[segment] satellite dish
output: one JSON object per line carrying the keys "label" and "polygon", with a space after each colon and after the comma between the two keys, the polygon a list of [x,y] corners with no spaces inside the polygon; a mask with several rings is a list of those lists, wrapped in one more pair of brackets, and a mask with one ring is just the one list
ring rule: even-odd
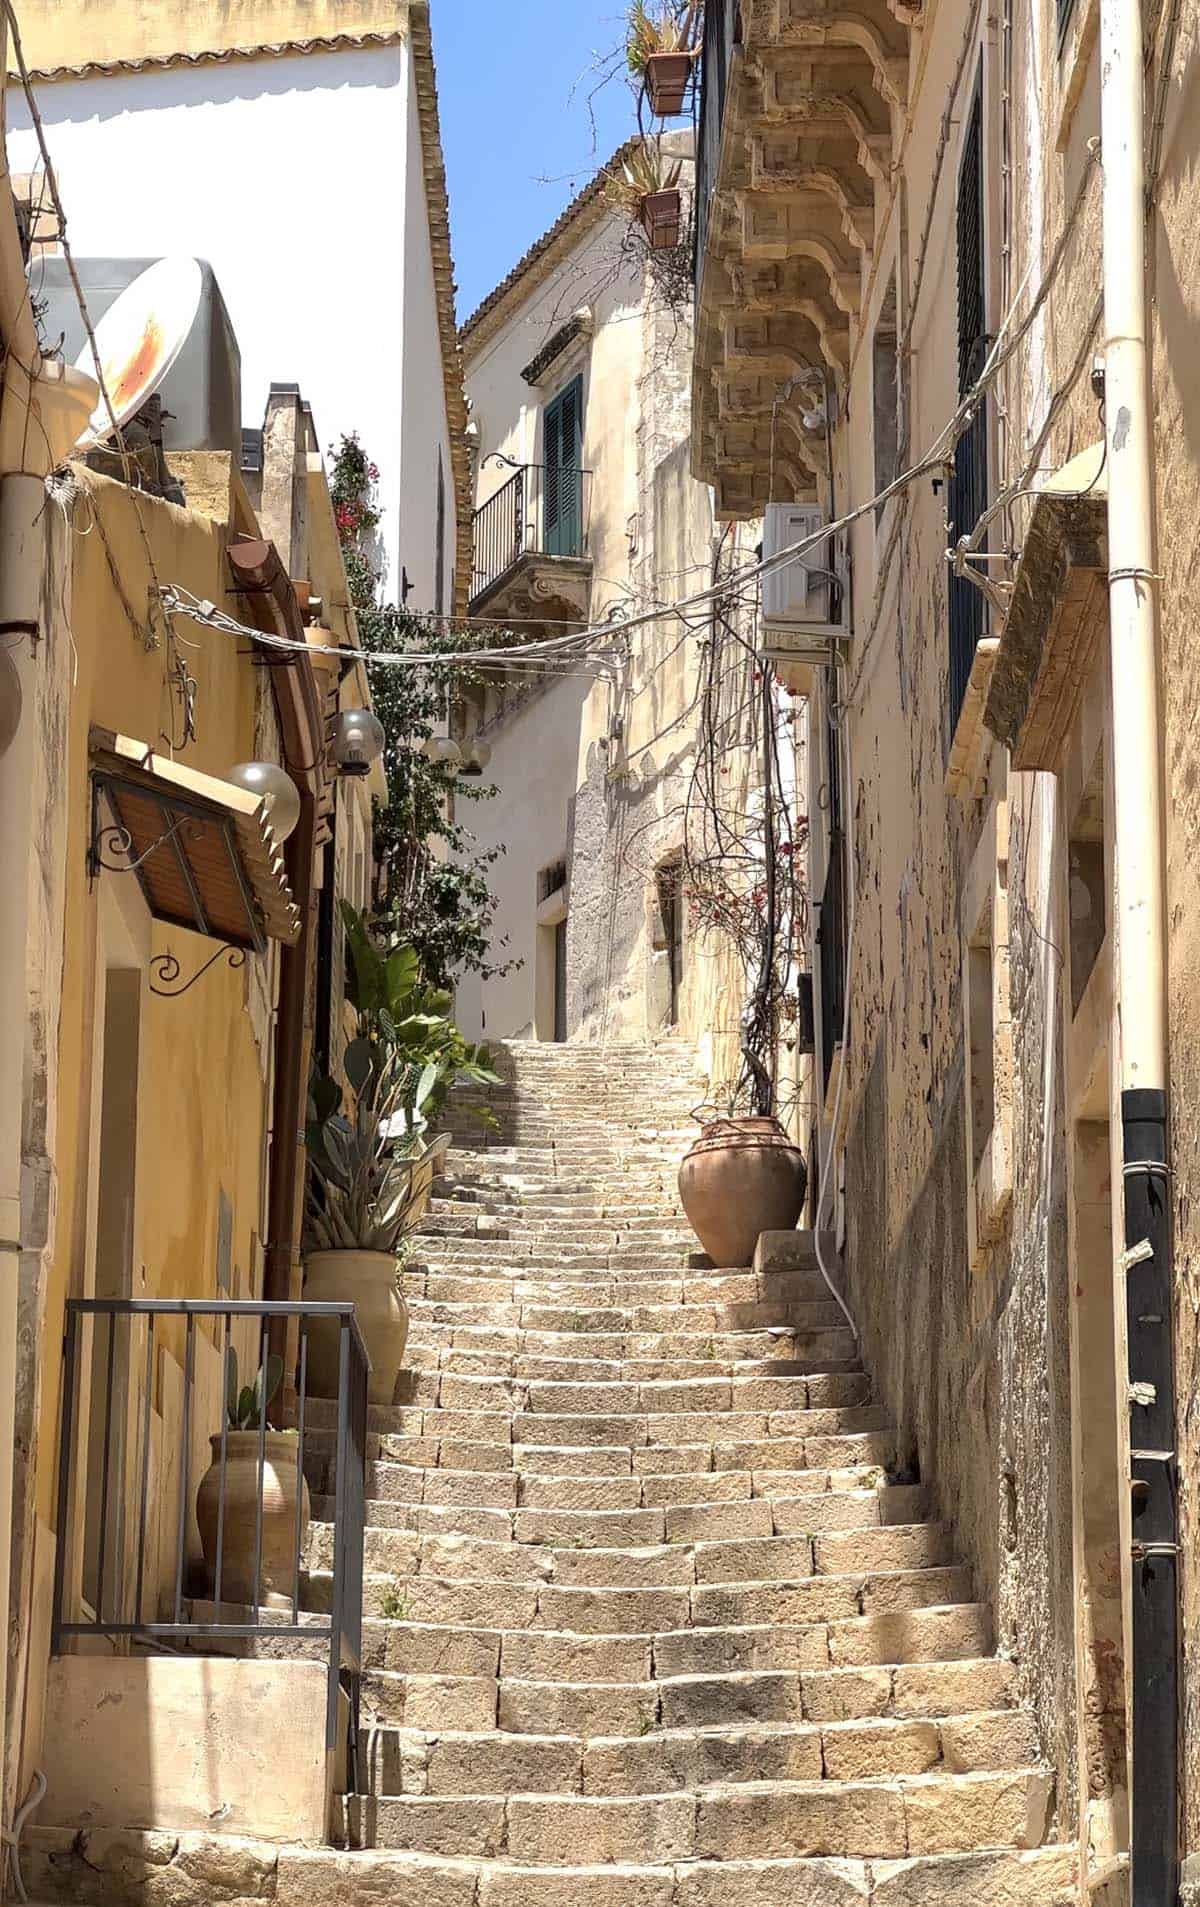
{"label": "satellite dish", "polygon": [[[196,258],[180,256],[161,259],[128,285],[94,327],[101,374],[119,427],[124,425],[158,389],[176,361],[192,329],[200,304],[203,286],[202,270]],[[113,434],[112,418],[103,396],[74,448],[83,451]],[[90,341],[76,359],[76,368],[93,378],[98,374]]]}

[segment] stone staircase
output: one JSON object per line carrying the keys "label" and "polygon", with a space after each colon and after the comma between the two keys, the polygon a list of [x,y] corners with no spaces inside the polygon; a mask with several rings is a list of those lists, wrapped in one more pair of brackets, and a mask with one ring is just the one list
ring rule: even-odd
{"label": "stone staircase", "polygon": [[[345,1850],[257,1850],[270,1884],[231,1880],[209,1893],[162,1887],[156,1897],[402,1907],[901,1907],[1059,1907],[1076,1896],[1072,1850],[1049,1843],[1054,1797],[1030,1716],[1016,1705],[1013,1666],[991,1654],[991,1620],[919,1486],[894,1479],[892,1436],[802,1233],[786,1238],[747,1272],[709,1268],[682,1219],[674,1184],[694,1089],[681,1047],[508,1047],[494,1131],[468,1125],[460,1108],[454,1146],[406,1279],[413,1326],[405,1401],[370,1413],[366,1555],[365,1793],[346,1803]],[[331,1556],[319,1428],[315,1429],[309,1586],[319,1606]]]}
{"label": "stone staircase", "polygon": [[[1045,1903],[1067,1898],[1074,1866],[1066,1849],[1045,1845],[1053,1795],[1030,1717],[1014,1704],[1012,1666],[990,1655],[991,1628],[945,1526],[928,1520],[921,1488],[889,1480],[894,1445],[848,1331],[801,1236],[748,1271],[711,1270],[682,1219],[674,1183],[695,1088],[679,1048],[508,1048],[493,1133],[460,1123],[410,1274],[412,1378],[405,1406],[372,1413],[369,1471],[367,1749],[371,1791],[348,1808],[347,1842],[390,1851],[388,1900],[427,1907],[721,1907]],[[316,1529],[312,1565],[328,1562],[327,1535]]]}

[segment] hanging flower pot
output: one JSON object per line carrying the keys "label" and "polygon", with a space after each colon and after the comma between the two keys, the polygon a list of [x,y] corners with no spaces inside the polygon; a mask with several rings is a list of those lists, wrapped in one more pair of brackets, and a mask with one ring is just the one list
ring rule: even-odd
{"label": "hanging flower pot", "polygon": [[718,1268],[744,1267],[752,1262],[759,1235],[766,1230],[794,1230],[802,1213],[807,1189],[807,1168],[803,1153],[794,1145],[778,1121],[769,1117],[739,1116],[706,1123],[681,1164],[678,1187],[686,1216],[707,1254]]}
{"label": "hanging flower pot", "polygon": [[675,117],[683,112],[687,93],[692,74],[695,56],[693,51],[671,52],[662,51],[646,56],[644,72],[647,95],[654,115],[661,118]]}
{"label": "hanging flower pot", "polygon": [[679,245],[682,219],[682,200],[679,188],[672,187],[647,194],[640,202],[640,218],[651,250],[664,250]]}

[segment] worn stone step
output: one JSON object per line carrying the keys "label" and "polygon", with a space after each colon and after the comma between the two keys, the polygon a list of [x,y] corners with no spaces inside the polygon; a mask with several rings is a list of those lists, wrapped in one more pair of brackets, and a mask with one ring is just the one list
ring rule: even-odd
{"label": "worn stone step", "polygon": [[[665,1583],[670,1558],[650,1571],[652,1582],[630,1586],[522,1579],[516,1558],[528,1555],[517,1546],[505,1546],[511,1576],[488,1579],[426,1575],[368,1576],[364,1586],[364,1608],[369,1615],[386,1615],[400,1603],[402,1615],[417,1622],[475,1628],[508,1627],[592,1634],[651,1633],[715,1630],[721,1637],[742,1628],[828,1626],[830,1659],[840,1664],[904,1657],[904,1648],[926,1649],[922,1632],[907,1619],[920,1610],[965,1605],[970,1593],[969,1571],[956,1568],[859,1576],[802,1578],[787,1582]],[[320,1567],[307,1574],[305,1607],[327,1608],[332,1577]],[[887,1622],[878,1639],[855,1631],[856,1623]],[[578,1567],[585,1574],[590,1552],[579,1551]]]}
{"label": "worn stone step", "polygon": [[1039,1847],[1045,1838],[1053,1783],[1036,1766],[1003,1773],[903,1775],[884,1783],[773,1781],[708,1786],[692,1792],[618,1796],[514,1794],[504,1795],[411,1795],[363,1804],[364,1830],[375,1844],[437,1854],[499,1855],[545,1865],[654,1860],[658,1865],[690,1859],[771,1858],[826,1856],[884,1859],[900,1848],[913,1855],[968,1851],[977,1846],[1020,1848]]}
{"label": "worn stone step", "polygon": [[937,1719],[882,1719],[821,1725],[802,1721],[724,1721],[699,1725],[645,1727],[642,1716],[635,1734],[597,1734],[600,1714],[587,1733],[514,1733],[474,1723],[457,1728],[442,1715],[428,1725],[409,1718],[421,1705],[409,1687],[402,1724],[372,1728],[367,1791],[377,1797],[482,1793],[632,1795],[699,1789],[716,1783],[849,1781],[938,1772],[974,1773],[1036,1763],[1039,1749],[1031,1716],[1014,1710]]}
{"label": "worn stone step", "polygon": [[197,1900],[203,1887],[254,1907],[260,1902],[288,1907],[363,1907],[364,1901],[386,1901],[389,1907],[640,1907],[977,1907],[1063,1907],[1077,1892],[1078,1859],[1073,1849],[1061,1846],[871,1861],[814,1858],[695,1860],[645,1864],[553,1865],[518,1863],[505,1856],[484,1861],[380,1849],[345,1851],[250,1842],[212,1834],[26,1827],[24,1860],[31,1899],[54,1903],[97,1899],[148,1907],[164,1899]]}

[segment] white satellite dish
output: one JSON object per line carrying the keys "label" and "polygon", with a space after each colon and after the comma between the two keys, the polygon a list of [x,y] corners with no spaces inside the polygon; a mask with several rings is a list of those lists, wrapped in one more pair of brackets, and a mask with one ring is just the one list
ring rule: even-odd
{"label": "white satellite dish", "polygon": [[[94,327],[102,377],[119,427],[133,416],[162,383],[178,357],[192,329],[201,300],[203,285],[202,269],[195,258],[180,256],[161,259],[128,285]],[[74,448],[82,451],[113,434],[113,421],[103,395]],[[76,359],[76,368],[94,378],[98,373],[90,341]]]}

